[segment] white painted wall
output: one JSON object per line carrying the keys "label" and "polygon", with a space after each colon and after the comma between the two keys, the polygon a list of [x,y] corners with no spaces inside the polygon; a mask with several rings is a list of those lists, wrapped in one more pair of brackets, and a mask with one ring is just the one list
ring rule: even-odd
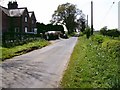
{"label": "white painted wall", "polygon": [[118,30],[120,30],[120,0],[118,3]]}

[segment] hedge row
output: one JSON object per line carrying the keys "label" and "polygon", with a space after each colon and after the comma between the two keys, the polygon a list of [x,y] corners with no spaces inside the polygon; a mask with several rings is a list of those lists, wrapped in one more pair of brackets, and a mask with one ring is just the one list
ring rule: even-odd
{"label": "hedge row", "polygon": [[36,40],[42,38],[42,35],[38,34],[40,35],[36,34],[28,33],[19,33],[5,32],[7,33],[3,33],[2,38],[2,46],[6,47],[10,47],[18,45],[21,45],[31,41]]}
{"label": "hedge row", "polygon": [[120,35],[120,31],[116,29],[107,30],[106,28],[102,28],[100,31],[101,34],[104,35],[114,37],[119,37]]}

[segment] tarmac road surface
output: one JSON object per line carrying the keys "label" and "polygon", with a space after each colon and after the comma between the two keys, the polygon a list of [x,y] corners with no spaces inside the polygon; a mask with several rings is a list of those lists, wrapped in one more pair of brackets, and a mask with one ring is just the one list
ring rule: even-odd
{"label": "tarmac road surface", "polygon": [[77,37],[72,37],[68,39],[61,39],[61,40],[54,43],[41,49],[38,49],[23,55],[17,56],[11,59],[9,59],[3,62],[0,66],[2,66],[2,88],[55,88],[59,87],[59,84],[67,65],[72,52],[77,41]]}

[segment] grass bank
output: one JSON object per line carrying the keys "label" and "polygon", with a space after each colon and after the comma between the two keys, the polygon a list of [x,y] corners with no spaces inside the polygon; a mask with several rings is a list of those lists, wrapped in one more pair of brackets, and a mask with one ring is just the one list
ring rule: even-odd
{"label": "grass bank", "polygon": [[[115,51],[116,50],[109,50],[110,48],[105,47],[105,42],[111,41],[111,39],[107,37],[101,36],[93,36],[89,39],[85,39],[87,38],[84,36],[80,37],[79,37],[77,45],[75,47],[70,59],[67,70],[66,70],[61,82],[61,87],[64,88],[111,88],[120,87],[120,72],[119,68],[120,62],[120,57],[118,52],[117,54],[117,50],[119,51],[120,49],[120,47]],[[118,46],[120,45],[120,41],[118,40],[117,39],[118,45]]]}
{"label": "grass bank", "polygon": [[41,39],[40,40],[36,40],[32,42],[31,42],[21,45],[9,48],[1,47],[0,46],[0,51],[2,51],[0,56],[0,60],[3,61],[6,59],[10,59],[9,58],[23,54],[24,54],[31,51],[36,49],[41,48],[49,44],[49,42],[45,40]]}

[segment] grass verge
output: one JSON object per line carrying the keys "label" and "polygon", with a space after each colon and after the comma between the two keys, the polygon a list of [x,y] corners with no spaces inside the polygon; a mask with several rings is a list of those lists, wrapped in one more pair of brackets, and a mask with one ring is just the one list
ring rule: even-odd
{"label": "grass verge", "polygon": [[9,48],[0,47],[0,51],[3,51],[1,52],[2,54],[0,57],[1,61],[4,61],[6,59],[12,58],[12,57],[27,53],[28,52],[29,52],[36,49],[41,48],[49,44],[49,42],[45,40],[41,39],[42,40],[38,40],[31,42],[30,42],[26,44],[21,45]]}
{"label": "grass verge", "polygon": [[[115,55],[111,55],[111,53],[107,52],[107,50],[103,48],[102,47],[102,42],[97,42],[91,39],[94,37],[94,36],[89,39],[85,39],[87,38],[83,36],[81,37],[79,37],[77,45],[75,47],[70,59],[67,70],[66,70],[61,82],[61,87],[64,88],[116,88],[120,87],[120,72],[119,67],[120,63],[119,59],[120,59],[119,57]],[[106,41],[108,38],[104,37]]]}

